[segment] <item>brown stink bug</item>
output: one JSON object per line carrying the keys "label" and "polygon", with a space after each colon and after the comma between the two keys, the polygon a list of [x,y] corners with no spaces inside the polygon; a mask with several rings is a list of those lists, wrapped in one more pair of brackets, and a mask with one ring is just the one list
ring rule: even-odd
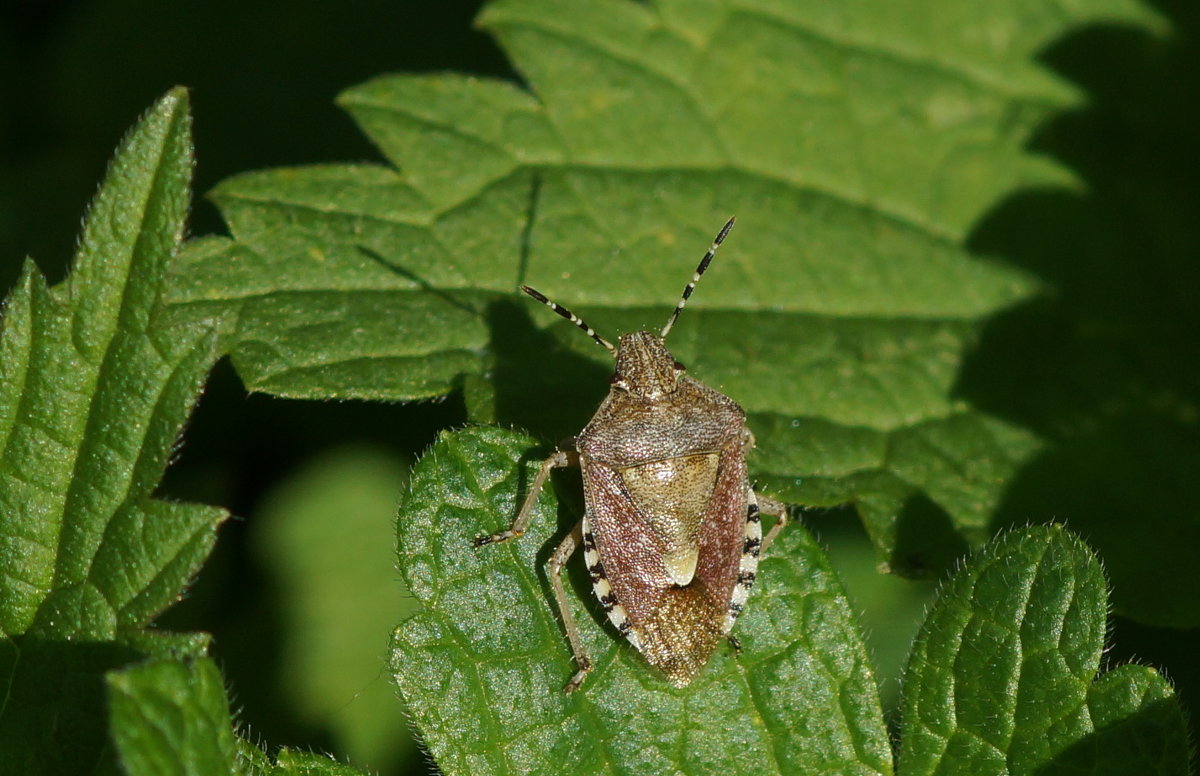
{"label": "brown stink bug", "polygon": [[[665,347],[663,342],[735,220],[731,218],[716,236],[660,334],[644,331],[623,335],[616,347],[598,335],[580,318],[526,285],[521,290],[572,322],[616,357],[611,391],[582,433],[543,462],[510,529],[474,540],[480,546],[521,536],[530,522],[536,500],[552,469],[575,464],[582,469],[585,515],[551,555],[548,575],[578,669],[565,688],[568,693],[578,688],[592,667],[567,601],[560,571],[580,544],[597,597],[614,626],[676,687],[687,686],[707,663],[718,642],[725,637],[737,648],[731,631],[755,581],[759,556],[787,522],[785,506],[754,493],[747,476],[745,454],[755,444],[741,408],[730,398],[687,376],[684,368]],[[780,518],[765,538],[761,534],[760,513]]]}

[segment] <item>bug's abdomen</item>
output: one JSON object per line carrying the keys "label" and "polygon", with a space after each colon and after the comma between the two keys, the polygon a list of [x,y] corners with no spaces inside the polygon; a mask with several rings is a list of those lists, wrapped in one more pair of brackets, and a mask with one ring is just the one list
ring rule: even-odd
{"label": "bug's abdomen", "polygon": [[582,531],[584,558],[593,587],[593,591],[613,626],[636,648],[641,650],[641,643],[638,634],[634,629],[628,613],[618,601],[604,570],[603,564],[596,548],[594,536],[586,512],[582,520]]}

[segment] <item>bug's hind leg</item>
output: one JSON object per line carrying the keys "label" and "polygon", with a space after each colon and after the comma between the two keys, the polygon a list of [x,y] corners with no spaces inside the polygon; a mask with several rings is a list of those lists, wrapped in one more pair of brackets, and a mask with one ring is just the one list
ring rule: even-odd
{"label": "bug's hind leg", "polygon": [[764,496],[755,494],[759,513],[777,517],[777,521],[767,534],[762,540],[760,552],[765,552],[778,534],[790,521],[787,510],[787,505]]}
{"label": "bug's hind leg", "polygon": [[570,609],[568,598],[561,577],[563,569],[570,558],[582,542],[583,522],[581,519],[554,551],[548,563],[548,575],[565,631],[578,669],[564,688],[564,692],[571,693],[579,687],[593,667],[591,659],[583,645],[575,619]]}

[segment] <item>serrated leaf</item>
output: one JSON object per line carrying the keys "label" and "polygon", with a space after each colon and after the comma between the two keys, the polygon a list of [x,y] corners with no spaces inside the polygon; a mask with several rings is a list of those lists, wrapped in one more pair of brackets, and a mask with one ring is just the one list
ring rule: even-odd
{"label": "serrated leaf", "polygon": [[567,773],[799,773],[890,774],[891,756],[871,668],[845,598],[822,553],[801,526],[790,526],[762,561],[757,587],[737,628],[744,652],[738,657],[720,648],[706,671],[690,687],[675,691],[602,621],[580,562],[573,562],[568,586],[585,643],[597,664],[581,690],[567,697],[561,689],[575,668],[554,610],[543,566],[566,525],[555,526],[551,489],[542,494],[533,524],[520,542],[475,549],[470,540],[508,525],[538,462],[528,454],[533,442],[522,435],[489,427],[444,433],[416,467],[397,522],[401,573],[424,609],[395,630],[391,667],[439,769],[448,774]]}
{"label": "serrated leaf", "polygon": [[364,771],[317,754],[293,749],[283,749],[279,753],[275,767],[270,771],[270,776],[363,776]]}
{"label": "serrated leaf", "polygon": [[1017,530],[993,541],[947,583],[918,635],[905,675],[899,765],[901,776],[938,773],[1021,774],[1080,773],[1129,774],[1187,774],[1190,754],[1182,712],[1168,683],[1150,667],[1127,665],[1098,676],[1106,629],[1106,581],[1097,559],[1083,543],[1059,527]]}
{"label": "serrated leaf", "polygon": [[224,513],[214,508],[156,501],[150,498],[215,354],[211,333],[203,326],[160,328],[153,323],[167,262],[177,249],[186,213],[191,161],[186,95],[180,90],[167,96],[125,141],[89,213],[78,255],[68,281],[50,290],[31,265],[5,306],[0,387],[0,437],[5,440],[0,466],[0,511],[5,517],[0,549],[0,626],[9,635],[32,631],[45,638],[112,639],[120,628],[140,628],[174,599],[208,552]]}
{"label": "serrated leaf", "polygon": [[229,707],[220,673],[211,659],[200,659],[187,664],[163,659],[108,674],[107,683],[112,735],[123,769],[131,776],[224,776],[246,772],[239,764],[238,745],[232,729]]}
{"label": "serrated leaf", "polygon": [[955,397],[955,381],[984,320],[1040,291],[1032,276],[964,248],[965,235],[985,210],[1019,187],[1074,186],[1066,170],[1025,150],[1034,129],[1050,112],[1077,103],[1079,94],[1032,59],[1054,37],[1096,18],[1146,21],[1148,15],[1126,0],[1098,0],[1050,8],[1015,1],[928,11],[873,2],[835,11],[814,3],[754,0],[696,3],[607,0],[562,12],[550,0],[505,0],[488,5],[479,21],[498,37],[531,88],[453,75],[384,77],[353,88],[339,99],[394,167],[347,165],[268,171],[227,180],[213,194],[236,238],[197,245],[182,267],[178,311],[197,318],[230,310],[226,332],[236,367],[251,388],[289,396],[415,399],[462,387],[475,418],[525,427],[548,441],[576,433],[603,392],[610,362],[575,331],[513,294],[526,281],[578,312],[608,336],[662,323],[695,261],[730,212],[742,219],[670,343],[696,375],[743,403],[762,449],[754,465],[768,491],[806,505],[855,502],[886,566],[910,574],[930,574],[989,534],[989,522],[1010,479],[1041,447],[1040,439]]}
{"label": "serrated leaf", "polygon": [[22,772],[84,772],[105,763],[102,673],[143,654],[180,655],[203,652],[204,636],[145,632],[153,617],[176,600],[209,551],[225,513],[217,508],[156,500],[151,497],[216,353],[211,326],[192,324],[164,327],[158,319],[166,266],[177,250],[186,216],[192,159],[187,94],[177,89],[161,100],[123,142],[91,207],[71,274],[65,282],[50,289],[31,263],[5,304],[0,348],[0,628],[6,648],[3,670],[9,689],[0,702],[0,759],[21,764]]}

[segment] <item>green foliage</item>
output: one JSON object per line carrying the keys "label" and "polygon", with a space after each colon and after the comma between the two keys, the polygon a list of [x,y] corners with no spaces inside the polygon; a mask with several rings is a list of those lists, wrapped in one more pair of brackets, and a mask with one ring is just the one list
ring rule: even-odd
{"label": "green foliage", "polygon": [[208,658],[187,662],[153,661],[107,675],[112,734],[124,772],[132,776],[223,776],[238,774],[250,776],[361,776],[362,772],[319,755],[286,749],[280,751],[273,765],[260,750],[235,737],[220,672]]}
{"label": "green foliage", "polygon": [[996,539],[944,586],[915,643],[905,677],[899,764],[900,776],[941,773],[998,773],[1187,774],[1190,751],[1182,712],[1168,683],[1150,667],[1126,664],[1098,676],[1106,631],[1106,582],[1098,561],[1086,545],[1059,527],[1016,531]]}
{"label": "green foliage", "polygon": [[142,627],[172,600],[208,553],[222,511],[149,499],[216,352],[208,326],[160,328],[153,320],[168,260],[178,245],[187,208],[191,157],[186,95],[178,91],[168,96],[126,141],[90,211],[70,279],[50,290],[31,263],[5,306],[0,389],[0,435],[4,440],[0,509],[6,517],[0,564],[0,595],[6,603],[0,625],[8,635],[28,633],[47,639],[113,639],[122,630]]}
{"label": "green foliage", "polygon": [[[1081,93],[1049,70],[1047,49],[1097,21],[1159,31],[1162,23],[1130,0],[1059,3],[926,4],[596,0],[563,13],[551,0],[497,0],[481,15],[529,86],[452,75],[378,77],[339,98],[389,163],[276,169],[232,178],[212,193],[233,234],[181,244],[191,160],[186,94],[172,91],[127,138],[92,206],[70,278],[51,288],[30,264],[4,306],[0,370],[0,762],[20,772],[358,773],[326,757],[284,748],[274,759],[236,734],[206,636],[147,627],[183,590],[211,549],[222,510],[153,498],[156,487],[210,366],[227,352],[248,388],[285,397],[414,400],[459,393],[476,426],[444,434],[417,466],[397,523],[402,577],[422,609],[395,629],[388,665],[439,768],[448,773],[595,772],[892,773],[892,752],[869,659],[842,588],[804,527],[790,528],[763,561],[761,583],[738,627],[745,654],[720,652],[693,687],[671,690],[605,624],[577,567],[568,586],[597,668],[579,694],[557,692],[573,668],[542,570],[554,538],[578,519],[579,499],[545,492],[531,533],[510,546],[472,550],[469,539],[508,524],[545,444],[577,432],[604,392],[611,361],[576,331],[513,292],[526,281],[582,314],[605,336],[660,324],[716,228],[733,212],[740,222],[669,343],[692,372],[742,403],[759,443],[749,462],[759,488],[795,504],[856,508],[885,569],[932,577],[1007,524],[1066,518],[1102,550],[1121,610],[1150,623],[1200,623],[1200,578],[1189,572],[1196,542],[1194,358],[1171,313],[1190,308],[1194,254],[1178,249],[1144,281],[1118,272],[1139,249],[1117,233],[1130,221],[1155,224],[1170,238],[1188,185],[1164,194],[1115,162],[1100,172],[1065,153],[1042,157],[1048,120],[1081,110]],[[1128,664],[1099,675],[1108,596],[1099,563],[1082,542],[1057,528],[1006,532],[946,582],[911,653],[904,687],[899,773],[1186,773],[1190,751],[1178,701],[1154,669]],[[406,614],[362,564],[385,537],[338,556],[339,508],[295,495],[280,508],[298,519],[285,529],[268,524],[258,539],[277,549],[291,624],[332,634],[311,653],[286,656],[301,713],[328,723],[319,673],[334,657],[356,665],[380,653],[368,618],[339,603],[355,599],[397,621]],[[1125,195],[1080,216],[1082,193],[1105,175],[1129,182]],[[391,722],[382,712],[335,733],[379,748]],[[326,569],[346,567],[346,588],[306,586]],[[1076,284],[1076,265],[1098,278]]]}
{"label": "green foliage", "polygon": [[177,249],[187,209],[191,156],[187,95],[177,90],[167,95],[125,140],[91,208],[69,280],[51,289],[30,264],[5,305],[0,352],[0,436],[5,442],[0,458],[0,624],[5,642],[2,672],[9,690],[0,709],[0,750],[24,772],[84,771],[105,763],[102,672],[141,656],[203,653],[204,637],[143,631],[153,617],[175,600],[208,553],[225,512],[215,508],[156,500],[151,495],[216,353],[211,327],[199,324],[165,327],[156,320],[166,265]]}
{"label": "green foliage", "polygon": [[[416,466],[398,524],[400,562],[408,585],[425,608],[395,630],[391,667],[435,760],[446,774],[575,773],[892,773],[891,753],[872,672],[854,617],[822,552],[800,524],[787,528],[760,565],[759,583],[737,627],[744,653],[719,652],[701,678],[684,690],[674,690],[608,627],[590,596],[590,582],[576,563],[568,586],[576,595],[575,614],[597,666],[579,691],[567,697],[558,690],[575,670],[546,585],[544,566],[559,536],[577,519],[569,508],[555,520],[554,498],[547,492],[525,537],[498,547],[473,548],[470,539],[509,524],[538,462],[528,454],[533,440],[493,427],[446,433]],[[1182,711],[1166,681],[1150,667],[1127,665],[1096,678],[1106,630],[1106,582],[1095,557],[1079,540],[1057,527],[1012,532],[989,545],[945,584],[915,644],[905,678],[898,773],[1033,774],[1072,772],[1187,774],[1190,753]]]}
{"label": "green foliage", "polygon": [[208,636],[150,629],[151,620],[178,598],[211,549],[224,510],[151,497],[217,352],[211,321],[169,322],[160,314],[167,265],[177,251],[187,210],[192,157],[187,94],[177,89],[161,100],[123,142],[89,212],[70,278],[50,289],[31,264],[5,304],[0,347],[0,436],[5,442],[0,458],[0,674],[6,691],[0,703],[0,760],[6,772],[27,774],[99,772],[210,774],[221,776],[251,768],[263,773],[336,773],[339,766],[324,758],[284,755],[275,768],[253,747],[235,738],[219,673],[206,659]]}
{"label": "green foliage", "polygon": [[760,566],[760,584],[739,626],[742,655],[721,648],[705,674],[685,690],[675,690],[601,624],[586,574],[573,574],[577,616],[596,667],[580,691],[568,697],[560,691],[574,669],[561,629],[550,607],[541,567],[555,544],[553,499],[547,494],[527,535],[504,546],[475,549],[470,540],[505,526],[514,516],[522,484],[527,484],[540,463],[528,455],[533,439],[493,427],[446,433],[415,468],[397,527],[404,580],[425,609],[402,624],[394,635],[391,667],[435,760],[447,774],[646,772],[650,773],[891,773],[891,755],[869,660],[847,604],[821,550],[802,527],[783,535]]}
{"label": "green foliage", "polygon": [[197,776],[239,773],[237,743],[233,733],[228,705],[219,671],[211,660],[203,659],[192,662],[154,661],[109,674],[107,678],[112,735],[123,766],[130,776]]}
{"label": "green foliage", "polygon": [[[1067,30],[1101,16],[1148,23],[1152,18],[1125,0],[1096,0],[1069,10],[1000,3],[909,15],[885,3],[833,15],[814,3],[593,3],[563,15],[547,0],[508,0],[488,5],[479,22],[496,35],[532,88],[455,75],[388,76],[348,90],[339,99],[392,165],[327,165],[252,173],[227,180],[212,193],[234,236],[200,241],[182,259],[173,298],[180,316],[222,318],[224,341],[247,386],[283,396],[406,400],[461,390],[473,420],[519,426],[550,442],[576,433],[603,392],[608,356],[513,291],[523,281],[576,310],[605,335],[661,324],[695,260],[729,213],[741,220],[670,343],[694,374],[742,402],[760,444],[754,472],[765,489],[786,500],[812,505],[855,504],[884,567],[909,576],[933,576],[992,534],[1008,488],[1032,462],[1052,453],[1044,436],[963,396],[980,393],[960,380],[988,322],[1047,293],[1041,278],[965,245],[982,214],[1019,189],[1078,189],[1069,171],[1026,149],[1040,123],[1079,102],[1079,94],[1033,61],[1033,55]],[[1189,618],[1195,605],[1177,604],[1157,616]],[[1149,590],[1128,603],[1148,612]],[[1046,517],[1071,509],[1054,503]]]}

